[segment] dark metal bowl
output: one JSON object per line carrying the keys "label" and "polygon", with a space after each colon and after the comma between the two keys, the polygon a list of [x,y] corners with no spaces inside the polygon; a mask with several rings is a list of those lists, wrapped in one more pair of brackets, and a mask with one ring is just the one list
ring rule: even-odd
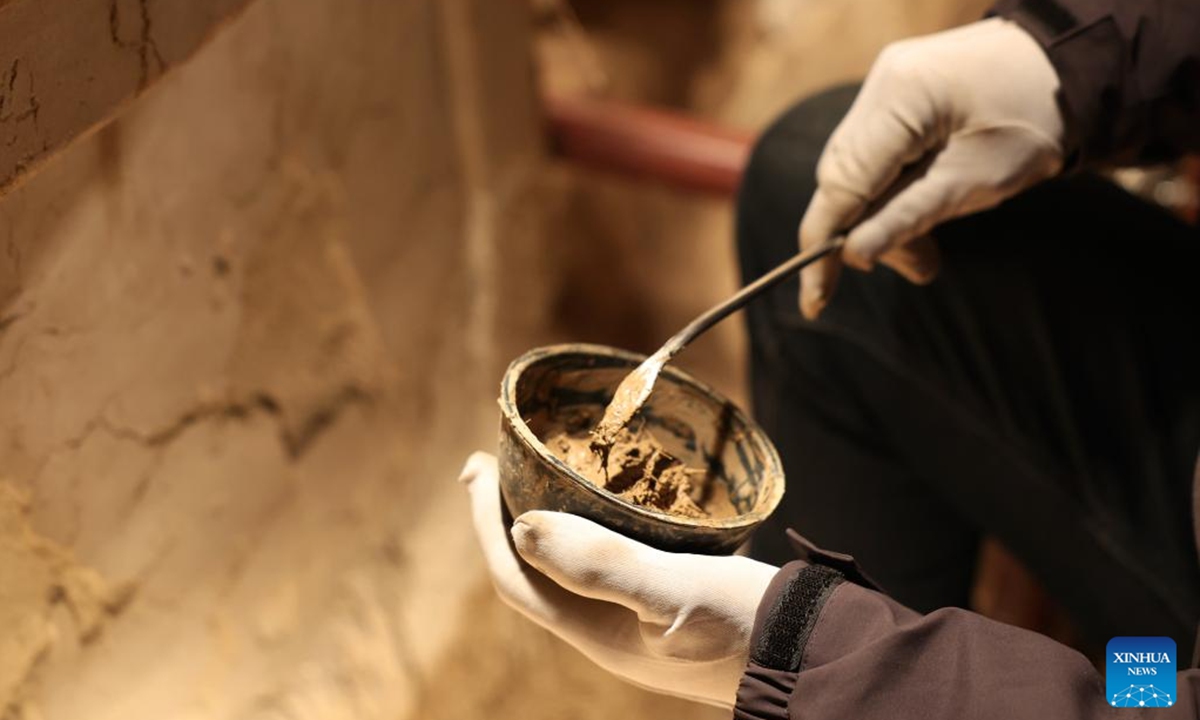
{"label": "dark metal bowl", "polygon": [[502,412],[499,462],[501,491],[513,518],[533,508],[578,514],[652,546],[671,551],[716,554],[731,554],[777,506],[784,492],[784,477],[778,454],[763,432],[728,400],[676,368],[667,365],[658,380],[652,395],[634,422],[643,420],[667,451],[691,467],[707,468],[711,480],[724,483],[738,515],[719,519],[681,517],[636,505],[592,484],[548,450],[540,438],[559,414],[586,411],[599,418],[620,381],[645,357],[599,345],[571,344],[534,349],[512,362],[503,378],[499,402]]}

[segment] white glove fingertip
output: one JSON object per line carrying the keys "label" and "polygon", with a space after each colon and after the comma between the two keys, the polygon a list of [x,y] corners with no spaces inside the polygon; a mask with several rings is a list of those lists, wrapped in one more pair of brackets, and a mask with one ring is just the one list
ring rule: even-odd
{"label": "white glove fingertip", "polygon": [[660,552],[583,517],[565,513],[533,511],[520,516],[514,525],[513,539],[518,554],[528,563],[562,587],[576,594],[632,607],[636,603],[629,596],[638,593],[632,588],[656,583],[664,557]]}
{"label": "white glove fingertip", "polygon": [[540,568],[547,560],[547,556],[571,554],[572,545],[585,544],[591,539],[591,522],[566,513],[548,511],[534,510],[524,513],[514,520],[511,532],[517,552],[529,563]]}
{"label": "white glove fingertip", "polygon": [[497,458],[489,453],[481,451],[476,451],[469,456],[460,472],[457,481],[462,484],[469,485],[479,476],[486,473],[497,473]]}
{"label": "white glove fingertip", "polygon": [[552,529],[556,522],[557,518],[568,514],[566,513],[542,510],[529,510],[514,519],[514,530],[519,526],[525,531],[536,535],[544,530],[548,530]]}
{"label": "white glove fingertip", "polygon": [[[859,212],[858,202],[854,197],[818,188],[810,203],[799,228],[799,245],[802,250],[812,248],[824,243]],[[813,263],[801,272],[801,290],[799,303],[802,315],[813,320],[819,316],[836,287],[840,269],[840,262],[837,256],[830,256]]]}
{"label": "white glove fingertip", "polygon": [[524,515],[515,520],[511,528],[510,533],[514,542],[514,546],[519,554],[524,558],[527,554],[534,555],[536,544],[537,531]]}
{"label": "white glove fingertip", "polygon": [[574,554],[571,549],[581,538],[557,521],[562,517],[571,517],[567,514],[544,511],[528,511],[514,521],[511,531],[514,547],[521,558],[539,571],[555,579],[558,574],[558,567],[565,562],[571,562],[568,558]]}

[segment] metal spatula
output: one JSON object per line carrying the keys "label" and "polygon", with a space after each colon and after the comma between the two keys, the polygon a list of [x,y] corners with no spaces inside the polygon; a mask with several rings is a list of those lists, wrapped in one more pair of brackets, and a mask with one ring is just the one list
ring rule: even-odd
{"label": "metal spatula", "polygon": [[647,400],[664,365],[695,338],[732,313],[740,309],[757,296],[780,283],[810,264],[840,247],[845,241],[845,236],[838,236],[817,247],[801,252],[744,287],[734,295],[706,311],[692,321],[643,362],[620,383],[600,422],[592,431],[592,447],[602,452],[613,445],[618,434]]}

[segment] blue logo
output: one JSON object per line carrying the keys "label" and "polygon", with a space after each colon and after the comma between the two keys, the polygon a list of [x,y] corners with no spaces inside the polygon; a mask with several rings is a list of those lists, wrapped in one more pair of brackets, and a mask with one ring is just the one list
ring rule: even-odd
{"label": "blue logo", "polygon": [[1107,699],[1112,707],[1171,707],[1176,699],[1176,644],[1170,637],[1114,637],[1107,644],[1106,669]]}

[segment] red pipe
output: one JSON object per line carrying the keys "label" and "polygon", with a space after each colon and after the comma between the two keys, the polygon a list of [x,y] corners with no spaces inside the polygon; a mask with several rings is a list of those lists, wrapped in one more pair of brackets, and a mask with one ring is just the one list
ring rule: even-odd
{"label": "red pipe", "polygon": [[735,194],[751,149],[752,135],[704,122],[676,113],[621,103],[580,98],[550,97],[544,99],[550,136],[555,149],[561,156],[584,165],[633,177],[658,181],[672,187],[729,197]]}
{"label": "red pipe", "polygon": [[[695,119],[679,113],[618,102],[575,97],[551,96],[544,99],[550,137],[554,148],[559,155],[573,162],[635,178],[657,181],[671,187],[728,197],[735,195],[752,145],[753,135]],[[1200,189],[1200,157],[1192,156],[1185,161],[1182,175]],[[1193,223],[1200,222],[1200,202],[1180,210],[1185,219]]]}

